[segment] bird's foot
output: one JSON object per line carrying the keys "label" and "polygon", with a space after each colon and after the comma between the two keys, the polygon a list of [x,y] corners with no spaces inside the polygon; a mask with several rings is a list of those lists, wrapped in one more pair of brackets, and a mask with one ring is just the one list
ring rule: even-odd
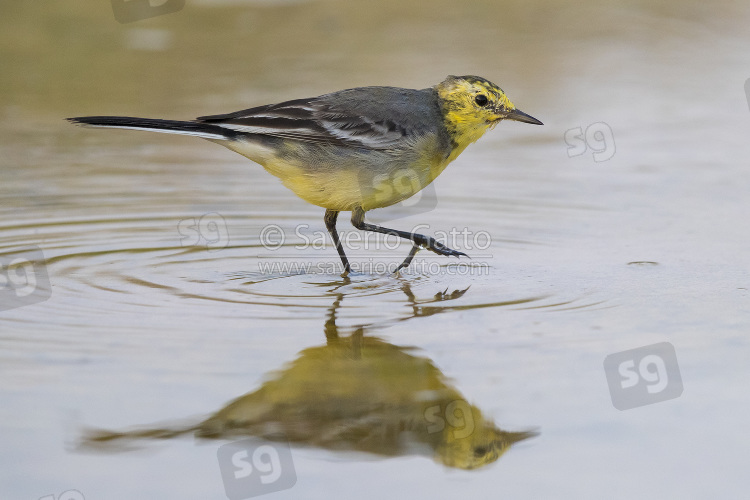
{"label": "bird's foot", "polygon": [[419,243],[421,247],[443,256],[453,256],[457,257],[464,256],[468,257],[468,255],[460,251],[454,250],[439,242],[433,238],[429,237],[424,237],[424,241]]}

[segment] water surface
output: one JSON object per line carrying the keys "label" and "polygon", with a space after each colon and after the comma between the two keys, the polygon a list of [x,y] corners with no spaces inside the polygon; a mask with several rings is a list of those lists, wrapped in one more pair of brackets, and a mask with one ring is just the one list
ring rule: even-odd
{"label": "water surface", "polygon": [[[35,499],[76,489],[86,498],[227,498],[217,456],[220,447],[251,436],[276,446],[279,432],[290,441],[297,483],[269,498],[469,497],[483,495],[526,498],[742,498],[750,443],[743,430],[749,408],[745,380],[750,357],[748,292],[750,115],[743,85],[750,76],[750,9],[741,3],[662,2],[564,6],[538,2],[389,2],[189,2],[180,12],[126,24],[115,21],[110,5],[27,3],[0,7],[0,145],[0,255],[37,256],[38,289],[25,301],[5,301],[0,314],[0,496]],[[473,259],[448,259],[421,251],[411,269],[396,277],[384,271],[409,252],[377,238],[350,241],[349,259],[362,271],[343,280],[336,251],[325,238],[322,210],[297,199],[259,166],[205,141],[158,134],[73,128],[63,117],[110,114],[186,119],[362,85],[431,86],[450,74],[479,74],[500,84],[519,108],[545,122],[543,127],[503,122],[452,164],[419,200],[368,214],[377,223],[455,238],[450,243]],[[611,354],[662,342],[674,345],[684,390],[678,398],[620,412],[613,406],[602,362]],[[343,213],[338,228],[357,234]]]}

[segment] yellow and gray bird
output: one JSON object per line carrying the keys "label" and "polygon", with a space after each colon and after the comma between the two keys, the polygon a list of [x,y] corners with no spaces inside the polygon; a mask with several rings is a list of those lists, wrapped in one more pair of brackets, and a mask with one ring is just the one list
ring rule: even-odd
{"label": "yellow and gray bird", "polygon": [[[427,186],[470,144],[478,140],[486,131],[505,119],[540,125],[542,122],[517,109],[500,87],[483,78],[475,76],[450,76],[434,87],[419,90],[391,87],[359,87],[326,94],[318,97],[298,99],[256,107],[227,114],[200,117],[193,121],[182,121],[114,116],[96,116],[69,118],[71,122],[85,126],[130,129],[196,136],[218,143],[261,165],[303,200],[326,209],[324,221],[339,254],[346,275],[352,270],[335,227],[339,211],[352,211],[351,223],[358,229],[394,235],[411,241],[413,246],[398,270],[408,266],[419,249],[424,248],[444,256],[461,256],[465,253],[451,249],[429,236],[379,226],[365,222],[365,211],[400,203]],[[405,171],[409,181],[393,188],[393,178],[404,178]]]}

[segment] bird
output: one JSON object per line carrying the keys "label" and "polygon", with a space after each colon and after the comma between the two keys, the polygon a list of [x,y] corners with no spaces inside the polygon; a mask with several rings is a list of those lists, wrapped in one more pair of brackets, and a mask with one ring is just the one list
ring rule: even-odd
{"label": "bird", "polygon": [[[391,206],[410,197],[428,185],[470,145],[504,119],[543,126],[541,121],[517,109],[500,87],[484,78],[472,75],[458,76],[449,75],[444,81],[423,90],[384,86],[355,87],[310,98],[294,99],[223,114],[198,117],[191,121],[184,121],[118,116],[88,116],[67,118],[68,122],[87,127],[130,129],[193,136],[215,142],[259,164],[303,200],[325,209],[324,223],[339,254],[346,277],[352,269],[336,229],[339,212],[351,212],[351,223],[356,229],[396,236],[412,242],[410,252],[394,272],[407,268],[420,248],[445,256],[467,256],[462,252],[453,250],[430,236],[385,227],[365,222],[365,213],[370,210]],[[393,186],[397,176],[400,185]]]}

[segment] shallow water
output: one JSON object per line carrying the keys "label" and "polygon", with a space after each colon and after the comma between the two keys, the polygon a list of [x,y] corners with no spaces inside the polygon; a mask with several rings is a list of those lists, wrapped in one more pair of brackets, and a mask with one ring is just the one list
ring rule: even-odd
{"label": "shallow water", "polygon": [[[750,8],[740,3],[659,2],[555,7],[545,3],[436,2],[427,10],[417,2],[234,2],[189,0],[180,12],[124,24],[116,22],[110,5],[28,3],[0,7],[0,176],[0,257],[4,266],[19,256],[0,284],[0,497],[5,498],[226,498],[224,452],[250,436],[281,454],[279,492],[256,485],[239,488],[239,499],[268,492],[270,498],[468,497],[489,493],[515,498],[743,498],[750,440],[743,430],[750,405],[747,390],[750,268],[748,98],[743,87],[750,76]],[[338,228],[350,237],[348,256],[359,272],[341,279],[340,262],[324,231],[323,211],[294,197],[275,178],[236,154],[193,138],[76,128],[61,120],[68,116],[116,114],[184,119],[362,85],[430,86],[449,74],[480,74],[500,84],[519,108],[545,122],[543,127],[504,122],[461,155],[419,199],[367,214],[373,222],[443,236],[451,246],[472,256],[469,261],[420,252],[411,268],[397,277],[387,272],[407,255],[408,245],[358,234],[343,213]],[[643,406],[622,410],[624,393],[611,392],[603,363],[612,354],[665,342],[673,345],[677,363],[663,356],[668,372],[640,372],[641,381],[662,377],[674,397],[642,396]],[[488,431],[512,434],[493,456],[485,442]],[[244,402],[235,418],[225,418],[234,400]],[[211,433],[197,426],[212,417]]]}

